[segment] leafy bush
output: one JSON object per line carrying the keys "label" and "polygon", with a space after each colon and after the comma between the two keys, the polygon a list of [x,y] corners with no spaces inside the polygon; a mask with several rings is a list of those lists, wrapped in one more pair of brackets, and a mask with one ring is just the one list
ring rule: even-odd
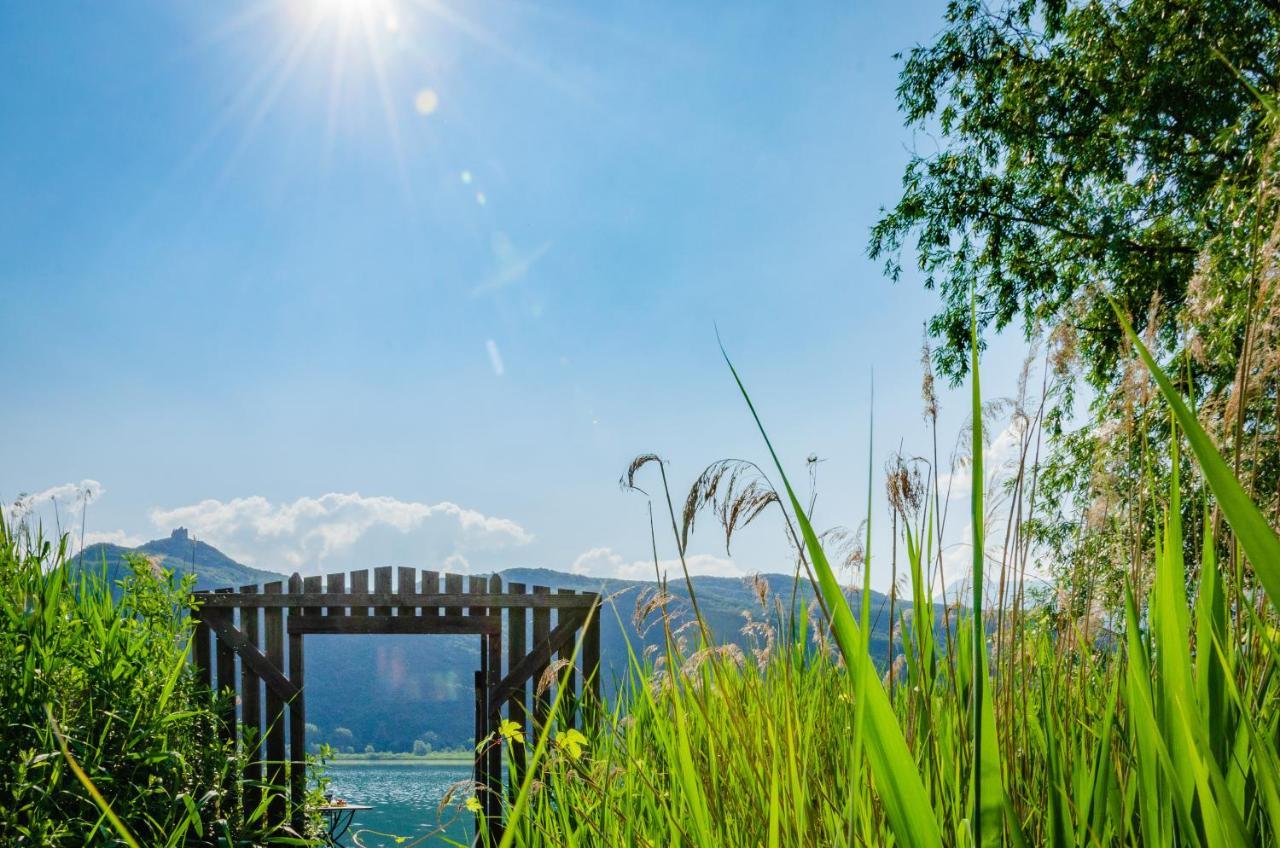
{"label": "leafy bush", "polygon": [[131,561],[132,573],[115,587],[70,559],[65,536],[56,546],[24,530],[14,531],[0,518],[0,845],[54,848],[125,844],[59,747],[56,728],[60,728],[70,754],[134,838],[142,845],[175,845],[229,831],[228,816],[236,808],[227,775],[233,774],[234,747],[219,740],[217,704],[198,680],[187,657],[192,625],[187,614],[190,579],[179,582],[141,558]]}

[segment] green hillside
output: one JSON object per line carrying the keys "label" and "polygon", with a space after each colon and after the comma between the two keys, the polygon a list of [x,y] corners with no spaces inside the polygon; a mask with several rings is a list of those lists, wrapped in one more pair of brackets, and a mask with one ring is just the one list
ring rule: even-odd
{"label": "green hillside", "polygon": [[104,573],[111,582],[117,581],[128,573],[125,556],[131,554],[144,556],[156,566],[172,570],[175,574],[184,575],[193,571],[196,575],[196,589],[207,589],[231,587],[288,579],[283,575],[242,565],[207,543],[193,539],[185,528],[176,528],[168,537],[150,541],[135,548],[103,543],[87,546],[77,560],[77,567],[91,573]]}

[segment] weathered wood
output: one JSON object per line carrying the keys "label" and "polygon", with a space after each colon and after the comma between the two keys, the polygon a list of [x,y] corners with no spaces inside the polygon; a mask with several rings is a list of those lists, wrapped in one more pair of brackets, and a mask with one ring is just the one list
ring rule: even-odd
{"label": "weathered wood", "polygon": [[[568,641],[558,651],[557,660],[568,664],[558,677],[565,690],[562,697],[560,714],[564,717],[565,723],[570,726],[574,725],[578,709],[577,672],[575,653],[577,638]],[[556,592],[560,595],[576,595],[575,590],[562,588]],[[557,612],[557,621],[564,622],[567,614],[563,609]],[[581,625],[581,618],[574,623],[574,636]]]}
{"label": "weathered wood", "polygon": [[[300,675],[295,679],[300,691],[290,706],[297,705],[300,711],[299,715],[301,727],[300,732],[291,738],[292,752],[292,759],[295,763],[301,759],[302,765],[299,774],[301,779],[302,797],[305,801],[306,785],[306,768],[307,742],[305,706],[305,680],[302,672],[305,672],[304,653],[304,641],[299,633],[297,638]],[[310,576],[303,580],[302,589],[305,594],[318,594],[322,592],[322,578],[318,576]],[[323,614],[323,609],[318,606],[301,608],[298,612],[304,617],[313,617]],[[305,814],[305,809],[295,805],[294,816],[295,828],[303,827],[305,823],[305,816],[299,821],[299,812]]]}
{"label": "weathered wood", "polygon": [[[530,680],[540,680],[554,657],[569,658],[597,595],[536,586],[530,594],[522,584],[513,584],[504,592],[500,576],[463,576],[424,570],[418,585],[414,568],[376,567],[370,592],[368,570],[304,579],[294,574],[286,594],[278,581],[257,592],[256,587],[195,593],[194,659],[205,682],[232,686],[240,690],[245,726],[263,726],[264,754],[246,758],[264,765],[262,779],[273,789],[268,816],[270,823],[282,823],[292,811],[295,825],[300,825],[305,782],[304,635],[311,633],[460,633],[480,635],[480,669],[476,674],[476,737],[494,741],[476,751],[476,779],[485,786],[482,799],[491,834],[500,833],[502,742],[496,735],[504,710],[531,737],[544,729],[552,695],[530,696]],[[582,691],[599,692],[599,622],[594,616],[581,638]],[[568,722],[580,700],[576,669],[569,669],[552,685],[569,687],[564,694]],[[522,748],[514,749],[512,779],[519,781],[525,768]],[[265,685],[265,715],[256,699]],[[235,627],[237,609],[244,631]],[[504,648],[503,609],[507,617]],[[230,709],[231,728],[237,715]],[[254,778],[252,764],[245,777]],[[236,657],[241,661],[237,680]]]}
{"label": "weathered wood", "polygon": [[[304,832],[306,821],[304,802],[306,789],[306,729],[305,700],[302,696],[305,670],[303,640],[301,633],[294,633],[290,628],[288,643],[288,655],[289,679],[299,692],[288,702],[289,726],[289,780],[290,816],[294,827],[299,833]],[[291,594],[301,594],[304,588],[303,579],[296,572],[289,578],[289,590]],[[288,613],[289,618],[305,617],[304,608],[291,608]]]}
{"label": "weathered wood", "polygon": [[[367,570],[358,570],[350,572],[350,582],[352,593],[356,595],[367,594],[369,590],[369,574]],[[363,617],[368,615],[368,604],[363,604],[352,602],[350,606],[350,615],[354,617]]]}
{"label": "weathered wood", "polygon": [[582,668],[585,677],[584,686],[584,692],[589,691],[597,705],[601,699],[602,673],[600,667],[601,644],[600,639],[600,616],[603,610],[598,603],[591,612],[584,636]]}
{"label": "weathered wood", "polygon": [[[270,822],[283,823],[287,816],[285,791],[287,791],[284,766],[286,754],[284,705],[286,699],[269,684],[266,695],[266,779],[272,798],[269,808]],[[284,629],[283,610],[278,607],[268,607],[264,613],[264,628],[266,659],[277,670],[284,668]],[[282,593],[283,586],[278,580],[267,584],[263,588],[263,592],[269,595]]]}
{"label": "weathered wood", "polygon": [[[398,583],[398,593],[402,595],[416,593],[415,583],[416,577],[415,569],[408,567],[399,567],[397,579]],[[396,614],[400,616],[414,616],[418,614],[417,607],[396,606]]]}
{"label": "weathered wood", "polygon": [[[390,565],[374,568],[374,594],[392,595],[393,569]],[[388,604],[375,607],[373,614],[377,616],[391,616],[393,607]]]}
{"label": "weathered wood", "polygon": [[[547,693],[538,693],[537,686],[549,663],[549,654],[544,658],[532,661],[533,667],[530,673],[533,683],[532,689],[533,721],[536,733],[543,733],[550,706],[550,699]],[[532,638],[534,646],[540,646],[547,641],[550,632],[551,610],[547,607],[534,607],[532,614]],[[552,598],[549,587],[535,585],[532,590],[533,597]],[[515,670],[508,672],[508,678],[513,678]]]}
{"label": "weathered wood", "polygon": [[[367,607],[378,606],[405,607],[464,607],[476,601],[471,593],[462,591],[462,575],[445,575],[457,579],[457,588],[441,592],[408,594],[396,593],[343,592],[340,585],[335,588],[331,582],[327,592],[321,593],[304,592],[298,596],[284,595],[274,597],[261,595],[246,598],[236,594],[229,595],[200,592],[192,594],[195,600],[202,607],[215,608],[322,606]],[[583,609],[590,608],[598,596],[594,594],[564,595],[521,595],[505,592],[487,595],[484,599],[486,605],[494,607],[558,608]],[[330,575],[330,580],[346,575]]]}
{"label": "weathered wood", "polygon": [[[326,609],[329,616],[347,615],[346,603],[341,599],[347,594],[345,590],[346,573],[335,573],[327,575],[326,582],[326,591],[322,602]],[[306,599],[309,603],[311,599]]]}
{"label": "weathered wood", "polygon": [[197,610],[196,615],[200,616],[196,623],[195,630],[193,634],[193,655],[199,681],[209,690],[213,690],[213,684],[210,641],[212,632],[202,612]]}
{"label": "weathered wood", "polygon": [[[236,698],[238,687],[236,677],[236,656],[234,651],[222,638],[215,640],[215,659],[217,678],[217,688],[224,699],[220,711],[219,734],[224,743],[234,742],[236,727]],[[225,614],[228,621],[235,611],[229,610]],[[233,590],[227,589],[222,593],[231,593]]]}
{"label": "weathered wood", "polygon": [[[500,701],[509,699],[517,688],[526,681],[533,680],[535,688],[548,666],[552,655],[566,650],[566,644],[572,644],[577,630],[582,624],[581,618],[576,616],[566,616],[555,629],[540,640],[537,639],[537,629],[535,621],[535,646],[495,687],[495,698]],[[537,699],[541,703],[549,702],[549,698],[545,696]],[[545,714],[536,717],[540,724],[545,718]]]}
{"label": "weathered wood", "polygon": [[[501,712],[505,699],[499,699],[496,695],[497,686],[501,678],[502,648],[502,634],[500,626],[498,632],[485,636],[486,661],[486,689],[488,724],[491,732],[496,733],[501,724]],[[486,812],[494,826],[500,828],[502,789],[501,777],[502,769],[502,740],[499,735],[495,745],[489,749],[485,779],[490,794]],[[486,593],[495,594],[501,591],[501,577],[491,574],[485,586]],[[501,623],[501,609],[488,607],[487,614]]]}
{"label": "weathered wood", "polygon": [[[420,589],[423,596],[430,597],[441,593],[440,577],[438,572],[430,570],[423,570]],[[439,603],[422,603],[421,608],[421,616],[437,616],[441,614]]]}
{"label": "weathered wood", "polygon": [[444,615],[462,615],[462,607],[466,602],[463,596],[464,581],[462,575],[450,574],[444,574],[445,596],[451,595],[453,598],[442,598],[438,605],[445,607]]}
{"label": "weathered wood", "polygon": [[302,634],[475,634],[500,633],[500,617],[483,616],[393,617],[370,616],[365,618],[335,615],[302,616],[290,623],[290,631]]}
{"label": "weathered wood", "polygon": [[[528,613],[527,609],[522,607],[509,607],[507,611],[508,623],[507,630],[508,652],[507,673],[514,669],[526,654],[526,644]],[[529,737],[529,728],[527,700],[527,682],[523,682],[514,687],[507,703],[507,719],[520,725],[522,731]],[[520,786],[525,772],[525,748],[518,745],[513,747],[511,782],[512,788]],[[512,594],[525,594],[526,586],[522,583],[508,583],[508,591]],[[495,687],[495,699],[498,694]]]}
{"label": "weathered wood", "polygon": [[[474,736],[477,743],[474,756],[473,773],[476,783],[487,784],[484,779],[486,774],[486,758],[482,748],[481,742],[487,734],[485,677],[483,671],[476,670],[473,677],[474,686],[475,727]],[[479,833],[479,812],[476,817],[475,830]]]}
{"label": "weathered wood", "polygon": [[264,654],[254,645],[250,643],[246,635],[232,624],[229,611],[224,610],[210,610],[207,614],[207,621],[221,644],[225,644],[241,658],[242,664],[247,664],[250,668],[265,684],[269,693],[274,692],[278,698],[286,700],[298,694],[296,688],[280,669],[280,665],[273,662],[268,655]]}
{"label": "weathered wood", "polygon": [[[237,650],[241,657],[241,683],[240,687],[242,736],[246,744],[245,767],[244,773],[246,781],[244,803],[247,810],[255,810],[261,798],[260,784],[263,778],[262,757],[262,691],[261,679],[254,669],[254,663],[246,658],[247,650]],[[260,611],[255,606],[240,610],[240,629],[248,646],[265,662],[265,658],[258,649]],[[257,585],[247,585],[240,588],[240,595],[255,595],[258,591]]]}

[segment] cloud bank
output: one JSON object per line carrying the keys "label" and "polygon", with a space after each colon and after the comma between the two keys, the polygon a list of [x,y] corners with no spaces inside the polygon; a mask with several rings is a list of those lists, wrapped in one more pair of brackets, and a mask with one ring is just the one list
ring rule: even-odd
{"label": "cloud bank", "polygon": [[[653,580],[655,572],[653,559],[628,561],[608,547],[596,547],[586,551],[576,558],[570,569],[573,574],[587,576],[613,578],[629,580]],[[686,564],[691,575],[726,577],[743,577],[748,573],[732,560],[706,554],[695,554],[686,557]],[[681,564],[678,558],[658,561],[658,571],[673,576],[682,575]]]}
{"label": "cloud bank", "polygon": [[313,572],[382,564],[446,562],[453,568],[469,567],[469,554],[501,550],[528,544],[534,537],[514,521],[468,509],[447,501],[430,504],[383,496],[369,497],[354,493],[331,493],[315,497],[302,497],[290,502],[276,503],[258,495],[225,501],[208,499],[187,506],[151,510],[150,519],[161,530],[182,526],[237,560],[263,568]]}

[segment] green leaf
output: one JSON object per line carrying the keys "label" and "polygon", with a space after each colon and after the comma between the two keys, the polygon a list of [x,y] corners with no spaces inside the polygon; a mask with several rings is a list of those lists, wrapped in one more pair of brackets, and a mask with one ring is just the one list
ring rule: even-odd
{"label": "green leaf", "polygon": [[1126,334],[1154,379],[1182,430],[1226,519],[1229,523],[1273,606],[1280,611],[1280,539],[1245,491],[1184,400],[1138,337],[1116,303],[1112,300],[1112,307]]}

